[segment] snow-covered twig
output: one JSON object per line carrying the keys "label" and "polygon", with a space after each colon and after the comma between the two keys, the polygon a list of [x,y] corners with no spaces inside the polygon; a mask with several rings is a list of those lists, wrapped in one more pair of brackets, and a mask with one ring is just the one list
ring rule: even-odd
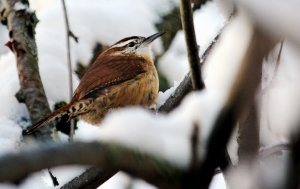
{"label": "snow-covered twig", "polygon": [[[38,21],[34,12],[30,10],[26,9],[16,9],[14,8],[16,4],[22,5],[25,4],[24,8],[29,6],[28,0],[11,0],[6,2],[8,6],[10,11],[7,15],[7,25],[10,35],[10,40],[7,44],[14,53],[16,57],[17,62],[17,66],[20,84],[20,89],[16,96],[19,101],[25,103],[29,112],[32,123],[36,122],[50,113],[50,110],[43,86],[41,80],[38,67],[37,53],[37,49],[35,39],[35,27]],[[37,137],[41,139],[51,139],[50,133],[51,134],[49,127],[44,127],[34,134]]]}
{"label": "snow-covered twig", "polygon": [[189,62],[190,66],[191,74],[192,85],[194,90],[200,90],[204,88],[204,83],[202,79],[202,78],[199,55],[198,50],[198,46],[196,40],[195,30],[194,27],[193,18],[190,0],[181,0],[180,12],[181,16],[181,21],[183,28],[185,36],[186,43],[188,55]]}

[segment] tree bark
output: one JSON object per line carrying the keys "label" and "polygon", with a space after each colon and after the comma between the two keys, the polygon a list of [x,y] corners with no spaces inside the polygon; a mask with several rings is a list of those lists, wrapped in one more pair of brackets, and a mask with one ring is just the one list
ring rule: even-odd
{"label": "tree bark", "polygon": [[[35,41],[35,28],[38,20],[34,12],[29,10],[29,4],[27,0],[11,0],[7,1],[8,7],[3,11],[8,11],[7,17],[1,19],[7,20],[7,26],[9,31],[10,39],[8,45],[15,54],[18,73],[20,84],[20,90],[17,92],[16,97],[20,103],[25,103],[30,115],[31,120],[33,123],[36,122],[50,113],[50,110],[43,86],[41,80],[38,67],[37,48]],[[49,140],[51,133],[49,127],[44,127],[34,134],[39,139]],[[15,4],[24,5],[24,9],[16,9]]]}

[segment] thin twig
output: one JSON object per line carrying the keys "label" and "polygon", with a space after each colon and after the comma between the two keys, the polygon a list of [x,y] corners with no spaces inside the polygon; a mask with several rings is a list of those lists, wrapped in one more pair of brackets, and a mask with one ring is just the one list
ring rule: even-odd
{"label": "thin twig", "polygon": [[282,40],[280,44],[280,46],[277,58],[275,68],[274,74],[273,78],[274,78],[278,70],[281,56],[283,47],[284,40]]}
{"label": "thin twig", "polygon": [[90,168],[83,173],[77,177],[76,177],[60,188],[61,189],[92,189],[97,188],[101,185],[118,172],[119,171],[109,169],[105,169],[98,167],[93,167],[91,168]]}
{"label": "thin twig", "polygon": [[57,181],[57,177],[54,176],[50,169],[51,168],[48,168],[48,172],[50,176],[54,186],[58,186],[59,184],[58,179]]}
{"label": "thin twig", "polygon": [[204,88],[204,83],[202,79],[201,72],[200,62],[198,50],[198,46],[196,41],[196,37],[194,27],[193,18],[190,0],[181,0],[180,12],[181,14],[181,20],[185,36],[189,61],[190,68],[191,72],[191,76],[192,84],[194,90],[200,90]]}
{"label": "thin twig", "polygon": [[[66,27],[66,31],[67,49],[68,66],[69,74],[69,91],[70,99],[72,98],[73,90],[73,86],[72,69],[71,56],[70,51],[71,47],[70,46],[70,36],[74,38],[75,42],[76,41],[78,40],[73,33],[73,32],[70,31],[70,29],[67,12],[65,1],[66,0],[62,0],[63,9],[65,21]],[[74,131],[74,121],[72,118],[70,121],[70,141],[73,141]]]}
{"label": "thin twig", "polygon": [[194,126],[192,133],[191,140],[191,166],[190,168],[192,172],[193,172],[199,168],[198,166],[199,166],[198,152],[199,138],[199,128],[198,124],[195,123]]}

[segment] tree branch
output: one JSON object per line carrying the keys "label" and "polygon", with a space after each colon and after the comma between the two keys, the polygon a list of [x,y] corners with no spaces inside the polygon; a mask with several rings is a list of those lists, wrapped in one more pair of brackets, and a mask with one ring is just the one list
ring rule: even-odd
{"label": "tree branch", "polygon": [[[182,175],[182,170],[164,160],[159,159],[152,156],[135,151],[129,149],[116,144],[110,144],[95,142],[88,143],[78,142],[73,143],[57,144],[51,144],[45,145],[33,150],[22,152],[18,154],[12,154],[1,157],[0,162],[1,167],[0,172],[0,182],[9,181],[14,181],[19,180],[25,177],[29,174],[47,167],[53,167],[53,166],[77,164],[94,165],[110,171],[121,170],[133,175],[141,178],[159,187],[166,188],[180,188],[180,179]],[[8,170],[15,170],[13,171],[6,171]]]}
{"label": "tree branch", "polygon": [[[7,11],[7,14],[1,14],[7,16],[0,19],[2,20],[7,20],[7,25],[9,32],[10,36],[10,40],[8,43],[8,45],[14,53],[17,61],[17,67],[20,84],[20,89],[16,95],[19,102],[25,103],[30,115],[31,120],[33,123],[36,122],[50,113],[50,110],[43,86],[41,80],[39,72],[37,56],[37,49],[35,41],[35,28],[38,20],[34,12],[28,10],[29,5],[28,0],[8,0],[6,9],[1,11]],[[34,134],[36,138],[47,140],[51,138],[51,132],[49,127],[44,127]],[[16,3],[24,5],[24,8],[16,10],[15,6]],[[53,124],[47,124],[50,126]]]}
{"label": "tree branch", "polygon": [[195,33],[194,28],[193,18],[190,0],[181,0],[180,12],[181,16],[181,20],[185,36],[187,48],[189,62],[191,73],[191,78],[193,89],[198,90],[204,89],[204,85],[201,74],[200,62],[198,52],[198,45],[197,45]]}

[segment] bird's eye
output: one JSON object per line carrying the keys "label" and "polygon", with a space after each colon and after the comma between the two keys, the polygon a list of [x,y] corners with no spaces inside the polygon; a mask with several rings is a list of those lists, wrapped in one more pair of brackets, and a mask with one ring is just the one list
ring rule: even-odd
{"label": "bird's eye", "polygon": [[132,47],[136,44],[134,42],[130,42],[128,45],[128,47]]}

